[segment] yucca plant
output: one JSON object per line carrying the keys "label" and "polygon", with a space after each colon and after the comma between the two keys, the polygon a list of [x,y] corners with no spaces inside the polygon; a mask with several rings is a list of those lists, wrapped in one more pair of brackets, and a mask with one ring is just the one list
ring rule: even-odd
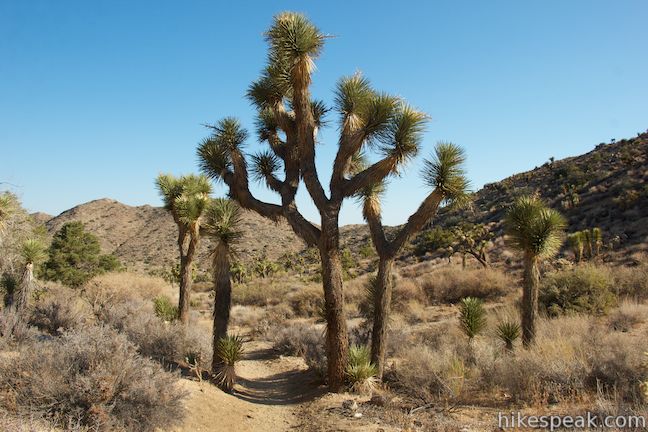
{"label": "yucca plant", "polygon": [[567,244],[574,254],[575,260],[578,262],[582,261],[584,249],[583,237],[581,232],[576,232],[574,233],[568,234],[567,239]]}
{"label": "yucca plant", "polygon": [[499,323],[497,327],[497,335],[502,342],[504,343],[505,347],[508,351],[513,351],[514,347],[514,342],[519,338],[521,331],[520,325],[516,322],[511,320],[506,320]]}
{"label": "yucca plant", "polygon": [[470,297],[461,298],[460,309],[460,326],[465,335],[472,341],[474,337],[481,333],[485,329],[487,324],[486,313],[481,299]]}
{"label": "yucca plant", "polygon": [[593,248],[594,256],[599,256],[602,245],[602,232],[600,228],[596,227],[591,229],[591,236],[593,244]]}
{"label": "yucca plant", "polygon": [[214,379],[217,385],[227,392],[232,392],[236,380],[236,372],[235,367],[237,362],[241,360],[243,356],[243,338],[237,335],[229,335],[218,340],[215,353],[219,363],[217,371],[214,371]]}
{"label": "yucca plant", "polygon": [[34,287],[34,277],[33,272],[34,266],[45,260],[47,256],[45,245],[39,239],[29,239],[22,243],[21,255],[25,263],[22,279],[20,280],[18,296],[15,305],[16,310],[21,317],[27,306]]}
{"label": "yucca plant", "polygon": [[368,347],[360,345],[352,345],[349,350],[349,361],[346,370],[347,378],[351,386],[351,391],[362,394],[369,394],[374,388],[376,384],[377,367],[371,361],[371,353]]}
{"label": "yucca plant", "polygon": [[175,320],[178,314],[178,310],[177,306],[173,305],[171,301],[166,295],[161,295],[153,299],[154,311],[155,315],[164,321],[170,322]]}

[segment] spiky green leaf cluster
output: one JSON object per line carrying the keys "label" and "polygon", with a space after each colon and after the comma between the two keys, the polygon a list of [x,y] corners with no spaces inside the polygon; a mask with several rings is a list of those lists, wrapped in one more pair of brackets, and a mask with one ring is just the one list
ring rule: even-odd
{"label": "spiky green leaf cluster", "polygon": [[240,206],[235,202],[228,199],[218,198],[211,201],[206,210],[203,224],[203,228],[208,235],[231,247],[242,237],[242,232],[240,229],[242,221],[242,212]]}
{"label": "spiky green leaf cluster", "polygon": [[288,68],[292,67],[297,61],[304,59],[313,59],[319,56],[324,45],[325,35],[302,14],[291,12],[283,12],[276,15],[270,28],[266,33],[266,39],[270,47],[270,57],[277,62],[286,64]]}
{"label": "spiky green leaf cluster", "polygon": [[499,323],[497,327],[497,335],[500,340],[504,343],[507,349],[512,350],[515,342],[519,337],[521,333],[521,329],[520,325],[516,322],[511,320],[506,320]]}
{"label": "spiky green leaf cluster", "polygon": [[165,209],[172,212],[183,224],[189,225],[197,221],[203,212],[209,200],[209,195],[211,192],[211,185],[208,178],[202,175],[196,175],[192,174],[179,177],[175,177],[170,174],[162,174],[157,177],[156,183],[159,191],[163,199]]}
{"label": "spiky green leaf cluster", "polygon": [[436,145],[433,157],[424,161],[424,166],[422,172],[423,179],[428,186],[441,191],[448,202],[464,200],[467,196],[468,190],[470,185],[465,173],[464,164],[466,158],[464,150],[460,147],[452,143],[446,142],[441,142]]}
{"label": "spiky green leaf cluster", "polygon": [[206,175],[215,180],[222,180],[226,173],[232,169],[232,152],[241,150],[248,135],[247,131],[242,127],[237,119],[228,117],[221,120],[215,125],[209,126],[212,131],[211,135],[202,141],[197,150],[198,161],[201,171]]}
{"label": "spiky green leaf cluster", "polygon": [[32,238],[24,241],[21,248],[21,255],[27,264],[38,264],[45,260],[47,256],[46,248],[42,241],[38,239]]}
{"label": "spiky green leaf cluster", "polygon": [[217,345],[216,354],[219,360],[226,366],[233,366],[243,358],[243,338],[238,335],[228,335],[218,340]]}
{"label": "spiky green leaf cluster", "polygon": [[252,174],[254,179],[261,182],[266,180],[269,177],[274,176],[275,172],[281,167],[280,159],[271,151],[267,150],[256,154],[251,157],[252,165]]}
{"label": "spiky green leaf cluster", "polygon": [[484,330],[487,324],[486,313],[481,299],[470,297],[461,298],[460,309],[460,327],[469,339],[472,339]]}
{"label": "spiky green leaf cluster", "polygon": [[564,217],[558,212],[545,206],[541,200],[532,196],[524,196],[517,199],[507,212],[505,220],[505,229],[510,244],[516,248],[539,258],[548,258],[554,256],[559,250],[563,242],[563,231],[566,225]]}
{"label": "spiky green leaf cluster", "polygon": [[368,393],[373,389],[376,380],[377,368],[371,361],[371,355],[368,347],[360,345],[352,345],[349,349],[349,361],[345,371],[349,382],[351,386],[352,391],[360,393]]}

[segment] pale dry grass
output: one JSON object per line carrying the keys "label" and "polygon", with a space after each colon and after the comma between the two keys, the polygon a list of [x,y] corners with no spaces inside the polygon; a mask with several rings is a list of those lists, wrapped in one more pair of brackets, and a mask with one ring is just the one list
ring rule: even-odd
{"label": "pale dry grass", "polygon": [[443,303],[455,303],[465,297],[473,297],[488,300],[500,298],[514,291],[517,285],[515,281],[508,275],[496,269],[462,269],[457,266],[448,266],[427,274],[420,275],[416,280],[427,296],[430,302],[434,304]]}

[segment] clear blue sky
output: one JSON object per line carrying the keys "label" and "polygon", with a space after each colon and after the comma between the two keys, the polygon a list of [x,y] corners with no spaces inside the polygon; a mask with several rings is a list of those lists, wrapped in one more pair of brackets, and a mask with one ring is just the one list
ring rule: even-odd
{"label": "clear blue sky", "polygon": [[[80,203],[107,196],[132,205],[161,203],[152,182],[159,172],[185,173],[196,171],[195,146],[207,132],[201,125],[234,114],[252,130],[253,111],[242,95],[264,65],[266,48],[262,35],[274,14],[285,9],[304,12],[325,32],[337,37],[328,41],[314,77],[314,95],[330,103],[336,79],[360,69],[378,89],[400,95],[431,116],[423,153],[427,155],[438,140],[452,141],[467,149],[469,175],[475,188],[544,163],[551,156],[559,158],[583,153],[612,138],[631,137],[648,127],[648,2],[644,0],[594,1],[435,1],[405,2],[357,1],[290,2],[140,1],[0,0],[0,182],[10,182],[29,210],[54,214]],[[385,205],[385,221],[390,224],[403,223],[426,193],[418,174],[420,160],[402,178],[391,182]],[[335,125],[324,131],[318,153],[319,170],[327,174],[336,149]],[[342,223],[362,223],[359,207],[352,200],[343,208]],[[298,203],[307,217],[317,221],[317,213],[303,190]],[[273,197],[259,185],[254,191],[265,200]],[[251,139],[250,151],[259,148]]]}

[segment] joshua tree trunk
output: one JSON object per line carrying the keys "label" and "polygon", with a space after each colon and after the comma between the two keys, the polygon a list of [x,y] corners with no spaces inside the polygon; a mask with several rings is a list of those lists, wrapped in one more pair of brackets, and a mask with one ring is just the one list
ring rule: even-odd
{"label": "joshua tree trunk", "polygon": [[339,245],[339,234],[337,214],[331,217],[323,217],[322,233],[320,243],[320,253],[322,264],[322,274],[325,304],[326,326],[326,340],[329,388],[333,392],[338,392],[343,388],[348,354],[348,332],[344,309],[343,276],[343,270]]}
{"label": "joshua tree trunk", "polygon": [[179,320],[185,325],[188,323],[192,278],[192,266],[199,241],[198,235],[190,235],[189,243],[186,254],[181,258],[180,277],[179,295],[178,316]]}
{"label": "joshua tree trunk", "polygon": [[227,246],[219,243],[214,254],[213,264],[214,272],[214,289],[215,295],[214,299],[213,322],[213,349],[214,353],[212,363],[212,372],[218,372],[220,363],[216,354],[217,345],[219,340],[227,335],[230,316],[232,287],[231,282],[229,252]]}
{"label": "joshua tree trunk", "polygon": [[20,283],[18,295],[17,299],[15,303],[15,309],[20,317],[22,316],[27,307],[33,284],[33,263],[27,263]]}
{"label": "joshua tree trunk", "polygon": [[376,281],[374,303],[374,311],[371,348],[372,363],[376,364],[377,372],[377,378],[382,380],[384,369],[384,364],[386,349],[386,332],[389,320],[393,286],[392,279],[393,257],[381,258]]}
{"label": "joshua tree trunk", "polygon": [[522,327],[523,333],[522,337],[523,345],[527,347],[531,346],[535,337],[535,323],[537,315],[538,307],[539,272],[538,265],[538,258],[530,253],[526,253],[524,261],[524,286],[522,306]]}

